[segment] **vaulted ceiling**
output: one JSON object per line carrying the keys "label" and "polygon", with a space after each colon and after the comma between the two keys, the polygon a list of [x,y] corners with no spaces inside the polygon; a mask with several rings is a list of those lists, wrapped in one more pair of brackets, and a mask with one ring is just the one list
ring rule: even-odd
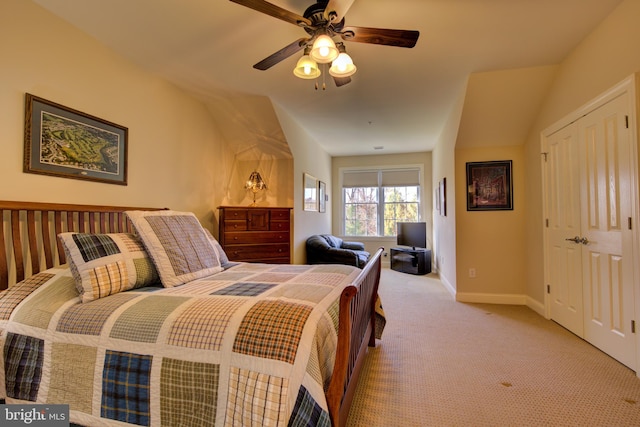
{"label": "vaulted ceiling", "polygon": [[[210,104],[215,111],[226,113],[255,140],[280,138],[277,129],[264,129],[260,118],[264,105],[263,100],[248,109],[245,100],[268,99],[290,115],[331,155],[356,155],[424,151],[431,150],[454,106],[465,95],[459,140],[464,144],[510,144],[522,141],[553,78],[555,67],[619,4],[621,0],[355,0],[346,13],[346,25],[383,28],[418,30],[421,37],[412,49],[352,42],[344,42],[358,69],[350,84],[337,88],[329,77],[326,81],[326,90],[314,90],[314,81],[298,79],[292,73],[300,52],[264,71],[255,70],[252,65],[307,34],[302,28],[226,0],[32,0],[149,71],[161,75]],[[314,0],[272,0],[273,4],[300,15]],[[229,132],[237,139],[249,138]]]}

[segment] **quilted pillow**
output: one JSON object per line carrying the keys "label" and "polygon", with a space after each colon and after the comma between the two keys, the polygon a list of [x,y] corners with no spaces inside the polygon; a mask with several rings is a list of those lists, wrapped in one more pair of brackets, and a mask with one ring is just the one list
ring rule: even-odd
{"label": "quilted pillow", "polygon": [[159,282],[159,276],[141,241],[134,235],[126,233],[100,234],[76,233],[60,233],[58,236],[62,243],[82,301],[87,302],[132,289],[153,284]]}
{"label": "quilted pillow", "polygon": [[189,212],[179,212],[167,210],[160,211],[127,211],[126,214],[141,238],[158,271],[163,286],[168,287],[178,286],[193,280],[220,272],[222,269],[218,254],[195,215]]}

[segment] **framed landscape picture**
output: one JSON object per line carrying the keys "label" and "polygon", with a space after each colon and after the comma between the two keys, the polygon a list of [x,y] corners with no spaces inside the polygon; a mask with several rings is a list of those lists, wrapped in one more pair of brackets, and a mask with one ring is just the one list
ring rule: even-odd
{"label": "framed landscape picture", "polygon": [[24,172],[123,185],[127,185],[127,144],[128,132],[127,128],[35,96],[26,93],[25,112]]}
{"label": "framed landscape picture", "polygon": [[513,210],[512,160],[504,161],[472,162],[466,163],[467,185],[467,211],[473,211],[506,210]]}

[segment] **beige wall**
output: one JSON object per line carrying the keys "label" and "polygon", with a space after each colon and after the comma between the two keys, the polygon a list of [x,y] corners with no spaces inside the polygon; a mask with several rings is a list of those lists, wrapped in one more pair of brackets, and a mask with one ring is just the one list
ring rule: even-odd
{"label": "beige wall", "polygon": [[[524,145],[456,149],[456,188],[457,254],[456,259],[457,275],[457,300],[469,300],[479,302],[482,298],[477,294],[491,294],[492,302],[525,304],[524,296],[526,289],[524,277],[526,254],[524,220],[528,198],[524,191],[525,168],[524,161]],[[491,161],[493,160],[512,160],[513,201],[514,205],[513,210],[497,211],[466,211],[466,162]],[[476,278],[469,277],[470,268],[476,269]]]}
{"label": "beige wall", "polygon": [[526,292],[532,304],[542,305],[544,301],[543,259],[542,238],[543,234],[540,147],[540,133],[544,129],[633,73],[640,70],[640,26],[637,21],[640,16],[640,0],[626,0],[563,61],[551,90],[526,141],[525,153],[526,171],[525,191],[529,201],[525,218],[527,250],[526,256],[527,264],[525,277],[527,278]]}
{"label": "beige wall", "polygon": [[[3,0],[0,4],[0,120],[2,155],[0,159],[0,199],[75,203],[165,207],[193,211],[210,228],[214,227],[213,213],[220,200],[227,166],[232,164],[233,154],[228,151],[205,106],[165,81],[134,66],[91,38],[30,2],[19,0]],[[127,127],[129,131],[128,148],[128,185],[124,186],[22,173],[23,155],[24,98],[26,92]]]}
{"label": "beige wall", "polygon": [[330,198],[324,213],[303,210],[303,174],[307,173],[326,183],[327,189],[331,189],[331,158],[313,138],[301,127],[297,124],[285,110],[274,104],[275,110],[295,160],[293,170],[292,182],[294,198],[293,215],[294,224],[293,249],[294,256],[293,263],[298,264],[306,264],[306,239],[312,234],[331,233],[331,209],[332,203]]}
{"label": "beige wall", "polygon": [[[332,185],[331,190],[333,201],[331,213],[332,217],[332,234],[343,237],[348,240],[357,240],[363,242],[367,251],[373,253],[380,247],[384,247],[387,255],[389,247],[396,246],[396,238],[375,238],[371,237],[352,239],[348,236],[342,236],[341,226],[342,222],[342,195],[340,179],[340,168],[357,167],[380,167],[418,165],[423,168],[422,187],[424,193],[422,197],[422,219],[427,222],[427,244],[429,248],[433,248],[433,219],[432,215],[433,207],[432,174],[432,152],[424,152],[381,155],[359,156],[348,156],[332,157]],[[388,255],[382,260],[385,265],[389,265]]]}
{"label": "beige wall", "polygon": [[258,206],[293,207],[293,158],[286,138],[280,125],[271,100],[265,96],[251,95],[219,91],[215,96],[209,95],[206,99],[212,118],[229,148],[235,155],[232,163],[219,166],[228,169],[224,174],[225,182],[221,188],[224,192],[222,203],[228,206],[247,206],[253,202],[253,194],[243,188],[253,170],[258,171],[267,184],[267,189],[256,194],[256,202]]}
{"label": "beige wall", "polygon": [[457,228],[456,219],[457,211],[456,207],[457,191],[455,161],[455,147],[458,134],[458,130],[464,102],[464,87],[462,87],[457,103],[453,105],[447,122],[432,154],[432,193],[443,178],[447,178],[447,189],[446,193],[447,203],[447,212],[446,216],[434,214],[434,250],[435,266],[439,273],[442,282],[453,295],[456,291],[457,274],[456,267],[456,244]]}

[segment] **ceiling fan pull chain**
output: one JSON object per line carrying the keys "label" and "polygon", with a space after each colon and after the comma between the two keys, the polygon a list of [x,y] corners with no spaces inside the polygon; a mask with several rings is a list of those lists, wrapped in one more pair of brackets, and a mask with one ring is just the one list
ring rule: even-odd
{"label": "ceiling fan pull chain", "polygon": [[323,91],[326,90],[326,70],[327,64],[322,64],[323,69],[322,78],[323,76],[322,89]]}

